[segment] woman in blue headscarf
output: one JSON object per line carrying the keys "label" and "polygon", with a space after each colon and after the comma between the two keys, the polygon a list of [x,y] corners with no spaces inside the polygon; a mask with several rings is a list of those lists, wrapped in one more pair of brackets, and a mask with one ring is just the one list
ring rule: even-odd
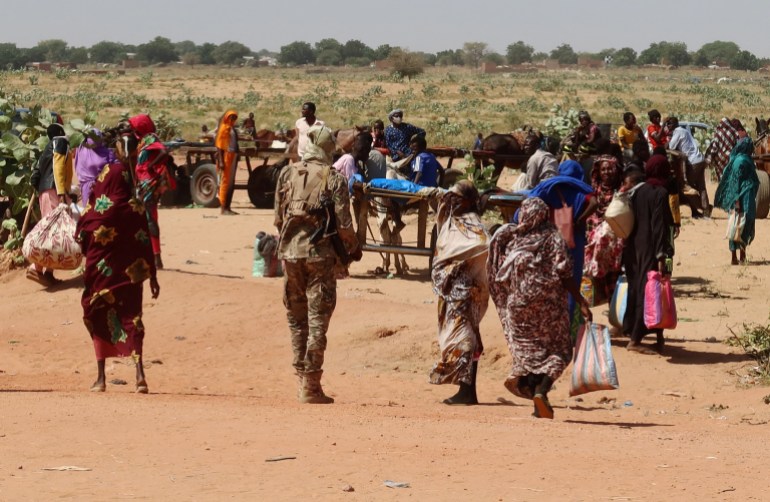
{"label": "woman in blue headscarf", "polygon": [[740,249],[740,263],[746,263],[746,247],[753,241],[755,234],[756,204],[756,197],[760,182],[756,173],[756,166],[751,156],[754,149],[753,141],[748,137],[741,138],[731,152],[728,164],[724,169],[715,197],[715,205],[727,212],[734,211],[741,213],[745,216],[745,224],[740,237],[740,241],[729,239],[729,246],[732,256],[732,264],[736,266],[739,262],[736,252]]}
{"label": "woman in blue headscarf", "polygon": [[[544,180],[529,192],[529,197],[537,197],[541,199],[552,209],[560,209],[565,204],[572,208],[573,222],[573,236],[574,247],[569,249],[573,264],[573,277],[576,283],[580,284],[582,277],[586,240],[586,220],[598,207],[597,202],[593,196],[594,191],[592,187],[584,182],[584,172],[582,166],[575,160],[566,160],[559,165],[559,175]],[[569,301],[571,326],[575,325],[575,299],[570,295]]]}

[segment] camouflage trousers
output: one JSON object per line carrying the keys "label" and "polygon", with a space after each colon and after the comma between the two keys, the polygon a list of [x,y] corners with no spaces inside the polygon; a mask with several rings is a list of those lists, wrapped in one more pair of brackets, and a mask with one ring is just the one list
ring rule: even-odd
{"label": "camouflage trousers", "polygon": [[288,322],[291,334],[293,354],[293,365],[299,374],[321,371],[327,342],[326,334],[336,303],[336,294],[335,259],[306,259],[284,260],[284,304],[287,310]]}

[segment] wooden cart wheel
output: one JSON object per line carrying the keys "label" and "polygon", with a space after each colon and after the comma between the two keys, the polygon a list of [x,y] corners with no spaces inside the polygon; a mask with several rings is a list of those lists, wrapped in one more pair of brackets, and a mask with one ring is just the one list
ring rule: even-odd
{"label": "wooden cart wheel", "polygon": [[765,170],[757,170],[757,175],[759,179],[760,183],[756,198],[756,217],[762,219],[767,218],[770,211],[770,176]]}
{"label": "wooden cart wheel", "polygon": [[267,209],[273,208],[276,185],[278,176],[280,173],[280,168],[273,166],[268,166],[264,167],[258,167],[252,170],[249,176],[248,181],[247,188],[249,199],[254,206],[258,208]]}
{"label": "wooden cart wheel", "polygon": [[180,170],[174,175],[176,186],[175,190],[168,190],[161,195],[160,201],[161,207],[187,206],[192,203],[191,194],[191,181],[190,177]]}
{"label": "wooden cart wheel", "polygon": [[193,173],[190,186],[191,196],[194,203],[198,205],[210,208],[214,208],[219,207],[218,188],[216,166],[212,164],[202,164],[197,167]]}

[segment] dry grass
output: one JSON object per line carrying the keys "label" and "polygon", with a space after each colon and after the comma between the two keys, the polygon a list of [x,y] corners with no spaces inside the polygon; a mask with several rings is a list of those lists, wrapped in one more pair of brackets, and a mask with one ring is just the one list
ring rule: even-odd
{"label": "dry grass", "polygon": [[[384,119],[390,108],[399,107],[406,109],[406,120],[427,128],[431,144],[469,147],[476,132],[509,131],[526,124],[542,127],[555,103],[567,108],[588,109],[596,122],[620,123],[624,111],[633,111],[644,124],[647,110],[654,107],[667,114],[714,123],[724,116],[737,116],[751,126],[754,118],[770,107],[770,87],[766,74],[702,70],[623,69],[542,71],[537,73],[484,75],[461,68],[432,68],[413,80],[394,80],[389,74],[371,69],[336,69],[327,71],[296,69],[175,67],[129,70],[125,75],[59,74],[0,73],[0,89],[24,106],[39,103],[61,112],[65,118],[82,117],[87,111],[95,110],[105,125],[114,122],[123,114],[150,111],[154,116],[163,113],[180,122],[183,135],[193,139],[203,122],[212,127],[226,108],[234,107],[243,115],[254,111],[259,127],[270,128],[293,127],[302,102],[310,100],[318,104],[318,115],[334,128],[369,122],[376,118]],[[732,78],[730,82],[718,85],[715,80],[725,76]]]}

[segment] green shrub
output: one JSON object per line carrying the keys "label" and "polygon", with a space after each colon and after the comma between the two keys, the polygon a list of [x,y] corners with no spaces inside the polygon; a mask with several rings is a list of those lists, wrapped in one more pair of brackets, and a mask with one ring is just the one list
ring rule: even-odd
{"label": "green shrub", "polygon": [[424,72],[425,61],[421,55],[398,49],[394,49],[388,59],[392,66],[394,76],[398,75],[400,79],[405,78],[412,78]]}
{"label": "green shrub", "polygon": [[756,369],[762,379],[766,381],[770,381],[770,325],[748,324],[744,323],[742,332],[738,334],[730,329],[732,336],[725,343],[731,346],[740,347],[744,352],[755,360],[758,364]]}

